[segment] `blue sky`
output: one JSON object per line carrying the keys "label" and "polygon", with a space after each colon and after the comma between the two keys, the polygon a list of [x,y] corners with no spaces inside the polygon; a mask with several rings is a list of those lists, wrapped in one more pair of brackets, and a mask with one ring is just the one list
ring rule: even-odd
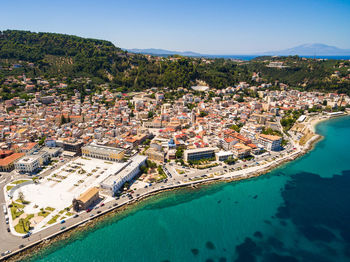
{"label": "blue sky", "polygon": [[336,46],[342,48],[350,49],[350,0],[219,0],[175,0],[127,0],[87,0],[83,1],[51,0],[19,0],[15,1],[1,1],[0,30],[11,29],[18,29],[39,32],[53,32],[71,34],[80,36],[110,40],[116,45],[123,48],[158,48],[182,51],[188,50],[208,54],[244,54],[283,49],[306,43],[322,43]]}

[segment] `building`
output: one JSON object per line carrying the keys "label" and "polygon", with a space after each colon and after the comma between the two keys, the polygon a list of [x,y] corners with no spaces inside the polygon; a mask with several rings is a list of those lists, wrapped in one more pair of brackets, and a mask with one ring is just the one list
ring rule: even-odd
{"label": "building", "polygon": [[228,151],[222,151],[215,153],[216,159],[216,160],[220,161],[224,161],[229,159],[230,158],[234,158],[234,154],[232,152]]}
{"label": "building", "polygon": [[76,211],[85,210],[92,206],[94,204],[99,200],[99,188],[97,187],[92,187],[80,195],[77,199],[73,199],[72,203],[73,205],[73,209]]}
{"label": "building", "polygon": [[55,147],[51,148],[49,147],[44,147],[44,148],[40,150],[43,151],[44,151],[48,153],[50,158],[55,157],[56,157],[60,154],[62,149],[60,148]]}
{"label": "building", "polygon": [[83,156],[101,159],[109,161],[121,161],[124,157],[124,150],[119,148],[112,147],[99,145],[98,145],[91,144],[86,146],[82,147],[82,152]]}
{"label": "building", "polygon": [[73,152],[77,154],[75,155],[80,155],[81,153],[81,149],[84,144],[82,140],[72,139],[68,139],[70,140],[58,140],[56,141],[56,145],[62,147],[64,151]]}
{"label": "building", "polygon": [[115,195],[118,191],[124,184],[126,182],[131,180],[138,174],[139,174],[141,166],[145,165],[147,158],[147,156],[140,155],[136,155],[130,159],[128,164],[123,168],[113,175],[110,176],[100,183],[101,188],[109,190],[111,194],[111,195]]}
{"label": "building", "polygon": [[43,151],[43,152],[38,153],[30,155],[28,155],[22,158],[15,163],[15,170],[21,173],[34,173],[39,170],[39,168],[49,161],[49,155],[48,153]]}
{"label": "building", "polygon": [[29,154],[34,152],[39,149],[39,145],[37,143],[33,142],[32,143],[28,143],[24,145],[21,149],[21,152]]}
{"label": "building", "polygon": [[155,148],[150,147],[150,148],[145,151],[145,155],[149,157],[147,158],[150,160],[152,160],[160,162],[164,162],[165,158],[165,153],[163,151],[155,149]]}
{"label": "building", "polygon": [[277,151],[281,149],[281,146],[282,138],[278,136],[261,134],[258,137],[258,143],[259,143],[264,146],[267,150],[273,151]]}
{"label": "building", "polygon": [[53,138],[49,138],[45,140],[45,145],[48,147],[56,147],[56,140],[52,139]]}
{"label": "building", "polygon": [[17,161],[25,155],[24,153],[13,153],[13,154],[2,159],[0,159],[0,172],[8,172],[12,171],[15,167],[15,162]]}
{"label": "building", "polygon": [[251,153],[251,147],[248,146],[242,143],[236,143],[238,144],[234,145],[233,150],[232,148],[233,153],[236,158],[243,158],[249,156]]}
{"label": "building", "polygon": [[225,138],[221,140],[221,144],[224,150],[231,150],[236,143],[238,143],[238,140],[232,137],[225,137]]}
{"label": "building", "polygon": [[205,147],[207,148],[203,148],[189,149],[184,151],[184,160],[188,162],[188,161],[192,161],[197,160],[206,159],[210,158],[215,157],[215,152],[217,149],[218,148]]}

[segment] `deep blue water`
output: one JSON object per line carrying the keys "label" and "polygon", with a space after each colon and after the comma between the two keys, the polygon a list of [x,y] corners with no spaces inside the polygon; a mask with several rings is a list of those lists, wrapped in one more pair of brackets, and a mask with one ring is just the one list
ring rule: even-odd
{"label": "deep blue water", "polygon": [[[247,61],[252,60],[252,59],[263,55],[208,55],[205,57],[216,58],[224,58],[229,59],[227,58],[236,59],[245,60]],[[338,60],[350,60],[350,56],[306,56],[300,55],[300,57],[311,58],[321,59]]]}
{"label": "deep blue water", "polygon": [[265,175],[249,180],[204,186],[196,190],[187,189],[162,194],[141,203],[135,208],[114,217],[83,233],[79,233],[68,241],[58,243],[36,256],[33,260],[38,261],[212,261],[229,261],[294,262],[350,261],[350,116],[321,123],[316,130],[325,136],[312,152]]}

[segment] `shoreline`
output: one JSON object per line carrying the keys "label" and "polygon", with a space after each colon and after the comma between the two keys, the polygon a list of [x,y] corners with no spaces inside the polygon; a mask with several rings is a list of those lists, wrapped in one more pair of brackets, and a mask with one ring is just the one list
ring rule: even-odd
{"label": "shoreline", "polygon": [[[23,259],[34,257],[47,248],[52,245],[73,238],[80,232],[85,232],[90,228],[95,226],[101,222],[118,214],[121,214],[126,211],[131,209],[145,200],[162,193],[189,188],[197,188],[201,186],[217,183],[226,183],[254,178],[255,178],[270,172],[275,169],[280,167],[312,151],[318,142],[324,138],[323,136],[315,133],[316,127],[319,123],[329,120],[334,119],[339,117],[323,118],[318,117],[318,118],[312,120],[308,124],[310,129],[314,134],[298,152],[269,163],[270,164],[260,170],[254,171],[248,171],[242,175],[235,175],[228,177],[214,177],[202,180],[194,181],[185,184],[175,185],[169,188],[159,189],[148,193],[132,200],[132,201],[125,203],[120,206],[111,208],[92,218],[87,219],[69,227],[62,231],[57,232],[45,238],[31,244],[22,249],[9,254],[9,256],[1,258],[0,261],[7,259],[7,261],[19,261]],[[346,114],[342,116],[349,116]]]}

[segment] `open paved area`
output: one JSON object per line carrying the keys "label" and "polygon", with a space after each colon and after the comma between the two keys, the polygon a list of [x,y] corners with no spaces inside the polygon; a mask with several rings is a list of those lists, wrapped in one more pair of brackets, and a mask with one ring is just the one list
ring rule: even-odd
{"label": "open paved area", "polygon": [[[62,166],[44,178],[40,179],[38,183],[26,184],[20,187],[13,192],[12,200],[7,194],[6,199],[7,205],[14,201],[19,202],[21,194],[26,203],[21,209],[22,215],[14,220],[10,221],[11,230],[16,234],[14,227],[20,218],[25,218],[29,215],[35,215],[30,221],[31,225],[35,228],[31,231],[36,232],[57,222],[73,215],[71,211],[72,200],[88,189],[94,186],[99,186],[100,182],[124,167],[125,163],[110,162],[98,159],[93,159],[81,157]],[[43,209],[46,215],[41,217]]]}

